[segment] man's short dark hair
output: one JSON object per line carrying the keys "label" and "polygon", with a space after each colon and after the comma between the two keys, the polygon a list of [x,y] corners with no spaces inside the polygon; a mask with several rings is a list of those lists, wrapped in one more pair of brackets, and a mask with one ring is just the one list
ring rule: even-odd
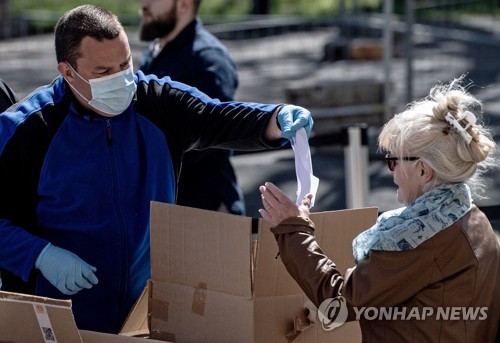
{"label": "man's short dark hair", "polygon": [[79,57],[79,49],[82,39],[88,36],[99,41],[106,39],[114,39],[123,31],[123,27],[116,15],[109,11],[98,6],[92,5],[82,5],[67,12],[59,19],[55,27],[55,46],[57,62],[59,63],[65,61],[69,63],[72,67],[76,69],[76,61]]}

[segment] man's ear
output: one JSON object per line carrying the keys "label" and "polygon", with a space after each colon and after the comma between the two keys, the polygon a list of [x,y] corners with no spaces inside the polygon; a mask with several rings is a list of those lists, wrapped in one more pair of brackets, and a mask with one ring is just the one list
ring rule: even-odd
{"label": "man's ear", "polygon": [[65,62],[59,62],[57,68],[59,72],[64,78],[65,80],[69,82],[73,82],[74,77],[73,76],[71,69],[67,63]]}
{"label": "man's ear", "polygon": [[180,14],[186,15],[187,14],[191,15],[192,13],[190,12],[194,11],[194,9],[193,0],[178,0],[176,5],[177,7],[177,13]]}
{"label": "man's ear", "polygon": [[425,162],[421,160],[419,160],[420,174],[420,180],[422,185],[426,184],[432,180],[434,176],[433,173],[434,173],[432,168]]}

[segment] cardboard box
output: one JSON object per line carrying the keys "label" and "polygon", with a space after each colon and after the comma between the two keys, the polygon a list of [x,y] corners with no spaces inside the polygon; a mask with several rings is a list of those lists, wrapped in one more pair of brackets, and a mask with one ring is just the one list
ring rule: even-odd
{"label": "cardboard box", "polygon": [[[148,318],[152,338],[179,343],[228,342],[360,342],[361,338],[358,322],[348,323],[330,332],[323,331],[319,326],[307,328],[293,337],[294,323],[302,323],[298,319],[303,318],[307,299],[294,280],[290,277],[280,259],[276,257],[278,250],[275,239],[264,221],[250,218],[155,202],[151,203],[151,239],[152,279],[142,299],[136,306],[142,309],[142,314],[133,311],[130,316],[138,322],[136,326],[129,321],[125,326],[132,333],[135,327],[145,327],[144,318]],[[375,223],[378,208],[359,209],[314,213],[310,216],[316,224],[316,234],[319,244],[343,272],[353,265],[352,241],[355,236]],[[252,225],[258,225],[258,241],[252,241]],[[147,315],[143,308],[148,308]]]}
{"label": "cardboard box", "polygon": [[5,292],[0,292],[0,342],[40,342],[42,343],[54,341],[65,342],[82,342],[79,332],[76,326],[71,308],[71,301],[45,298],[21,294]]}
{"label": "cardboard box", "polygon": [[0,291],[0,342],[17,343],[67,343],[139,343],[143,342],[152,343],[157,341],[143,339],[81,330],[77,328],[71,307],[71,301],[46,298],[37,296],[14,293]]}
{"label": "cardboard box", "polygon": [[[83,343],[156,343],[166,343],[155,340],[143,338],[131,337],[126,336],[109,334],[83,330],[79,330],[80,334],[82,338]],[[63,340],[58,342],[64,342]]]}

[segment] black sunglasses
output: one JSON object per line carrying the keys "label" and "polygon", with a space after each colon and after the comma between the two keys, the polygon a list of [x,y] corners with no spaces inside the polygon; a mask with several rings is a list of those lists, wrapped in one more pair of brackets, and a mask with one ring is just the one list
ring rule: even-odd
{"label": "black sunglasses", "polygon": [[409,161],[414,161],[419,159],[419,157],[390,157],[390,153],[389,153],[385,156],[385,160],[387,164],[388,168],[391,172],[393,172],[398,160]]}

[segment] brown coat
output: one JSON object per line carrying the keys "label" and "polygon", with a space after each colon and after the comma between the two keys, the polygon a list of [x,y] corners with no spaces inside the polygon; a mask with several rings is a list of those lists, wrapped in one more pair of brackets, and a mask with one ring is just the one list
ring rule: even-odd
{"label": "brown coat", "polygon": [[[362,307],[391,307],[406,308],[408,314],[412,308],[417,308],[421,315],[423,307],[433,307],[434,314],[423,320],[401,320],[401,315],[395,320],[380,319],[368,320],[361,315],[360,322],[364,342],[494,342],[500,319],[500,246],[487,218],[476,206],[457,222],[411,250],[403,251],[378,251],[372,250],[369,257],[347,271],[344,278],[337,269],[335,264],[323,254],[314,237],[314,224],[307,218],[289,218],[271,230],[275,234],[279,247],[281,258],[289,272],[312,302],[318,307],[323,300],[342,295],[350,307],[350,319],[354,319],[354,306],[358,310]],[[479,314],[487,314],[487,320],[438,320],[436,314],[439,307],[446,311],[446,307],[477,308],[483,308]]]}

